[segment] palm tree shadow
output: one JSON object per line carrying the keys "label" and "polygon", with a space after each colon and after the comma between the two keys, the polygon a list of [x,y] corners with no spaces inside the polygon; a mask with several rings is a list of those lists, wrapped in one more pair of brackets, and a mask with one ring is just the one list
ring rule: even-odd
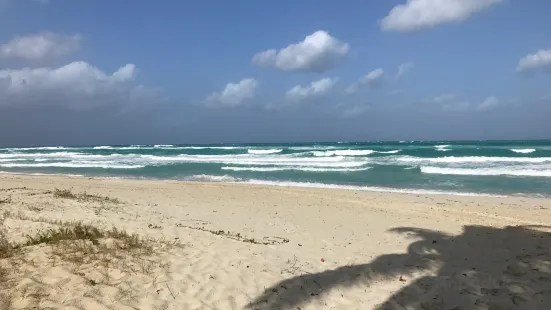
{"label": "palm tree shadow", "polygon": [[347,266],[314,274],[306,274],[286,279],[267,289],[250,304],[252,309],[296,309],[303,305],[315,303],[326,293],[337,288],[343,289],[360,286],[374,288],[380,281],[403,281],[419,272],[430,274],[405,283],[402,288],[377,307],[378,310],[405,309],[439,309],[452,310],[475,309],[551,309],[551,233],[545,231],[539,226],[512,226],[501,228],[482,226],[465,226],[461,235],[448,235],[441,232],[424,229],[405,227],[392,229],[391,232],[406,234],[418,240],[409,245],[406,254],[392,254],[379,256],[368,264]]}

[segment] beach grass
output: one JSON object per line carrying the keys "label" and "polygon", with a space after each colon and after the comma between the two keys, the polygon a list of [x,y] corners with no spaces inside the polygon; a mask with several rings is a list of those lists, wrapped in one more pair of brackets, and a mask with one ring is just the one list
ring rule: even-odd
{"label": "beach grass", "polygon": [[54,197],[56,198],[71,199],[76,200],[80,202],[93,201],[100,202],[113,203],[118,204],[122,202],[119,199],[110,197],[87,193],[87,192],[74,193],[71,189],[58,189],[56,188],[53,193]]}
{"label": "beach grass", "polygon": [[[29,266],[35,270],[35,278],[40,278],[44,271],[37,271],[55,267],[61,267],[67,269],[72,277],[83,279],[83,283],[92,288],[99,285],[105,287],[114,287],[120,284],[111,274],[143,275],[158,278],[160,274],[167,274],[170,264],[154,256],[154,248],[161,246],[173,246],[177,244],[156,240],[143,238],[137,234],[118,228],[105,229],[80,222],[68,222],[29,217],[22,214],[5,212],[0,221],[0,292],[0,309],[12,310],[12,304],[16,298],[27,298],[32,297],[32,305],[39,308],[48,303],[48,295],[53,287],[39,281],[19,288],[18,283],[24,283]],[[21,242],[13,242],[8,239],[4,223],[7,218],[40,223],[53,226],[25,236],[25,240]],[[136,295],[131,287],[127,287],[116,292],[120,299],[129,298],[128,303],[132,303],[131,297]],[[37,258],[36,253],[44,253],[46,261]]]}

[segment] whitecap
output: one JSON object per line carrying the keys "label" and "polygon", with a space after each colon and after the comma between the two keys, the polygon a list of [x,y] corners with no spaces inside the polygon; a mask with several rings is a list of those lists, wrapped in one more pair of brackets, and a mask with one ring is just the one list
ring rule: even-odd
{"label": "whitecap", "polygon": [[25,161],[28,159],[24,159],[10,158],[0,158],[0,162],[10,162],[21,161]]}
{"label": "whitecap", "polygon": [[551,177],[551,170],[542,170],[514,168],[479,168],[475,169],[461,168],[455,168],[433,167],[427,166],[429,167],[421,167],[421,172],[429,174],[461,175],[488,176],[498,176],[503,175],[518,176],[541,177]]}
{"label": "whitecap", "polygon": [[536,149],[509,149],[512,151],[516,153],[520,153],[525,154],[532,153],[536,151]]}
{"label": "whitecap", "polygon": [[305,167],[241,167],[225,166],[221,168],[222,170],[239,171],[265,172],[288,171],[293,171],[316,172],[352,172],[365,171],[371,168],[370,167],[356,168],[327,168]]}
{"label": "whitecap", "polygon": [[494,163],[503,162],[538,163],[551,162],[551,157],[538,157],[534,158],[518,157],[496,157],[474,156],[457,157],[453,156],[446,157],[432,158],[426,158],[405,156],[396,159],[396,160],[406,162],[420,162],[443,163],[477,163],[496,162]]}
{"label": "whitecap", "polygon": [[392,150],[390,151],[377,151],[377,153],[384,154],[395,154],[401,152],[401,150]]}
{"label": "whitecap", "polygon": [[349,150],[345,150],[323,151],[313,151],[311,152],[313,156],[319,157],[340,156],[364,156],[372,154],[376,152],[377,151],[369,150],[355,150],[347,149]]}
{"label": "whitecap", "polygon": [[13,148],[8,148],[5,150],[12,151],[19,151],[38,150],[58,150],[67,149],[67,147],[59,146],[50,146],[46,147],[31,147]]}
{"label": "whitecap", "polygon": [[9,168],[49,168],[47,167],[56,168],[91,168],[114,169],[132,169],[143,168],[143,165],[137,165],[125,164],[109,162],[85,161],[76,161],[74,162],[61,162],[39,163],[16,163],[0,164],[0,167]]}
{"label": "whitecap", "polygon": [[234,155],[188,155],[166,156],[140,155],[139,158],[156,162],[164,162],[183,163],[187,162],[194,163],[215,163],[228,164],[274,166],[297,166],[320,167],[357,167],[365,165],[366,161],[349,160],[342,156],[328,157],[312,157],[306,158],[290,156],[264,156],[260,157],[256,155],[240,154]]}
{"label": "whitecap", "polygon": [[273,154],[282,152],[282,149],[248,149],[248,153],[251,154],[261,155],[266,154]]}
{"label": "whitecap", "polygon": [[312,146],[300,146],[290,147],[287,149],[292,150],[301,151],[320,150],[327,150],[338,149],[342,149],[342,147],[330,146],[320,146],[314,145]]}
{"label": "whitecap", "polygon": [[199,175],[194,175],[186,178],[186,180],[190,181],[209,182],[236,182],[240,180],[240,179],[231,176],[225,175],[221,176],[215,175],[208,175],[203,174]]}

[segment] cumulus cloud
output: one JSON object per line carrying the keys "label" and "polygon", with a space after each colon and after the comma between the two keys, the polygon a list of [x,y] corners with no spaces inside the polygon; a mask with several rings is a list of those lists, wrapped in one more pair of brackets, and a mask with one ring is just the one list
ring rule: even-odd
{"label": "cumulus cloud", "polygon": [[0,45],[0,57],[7,58],[19,59],[27,61],[42,61],[73,53],[79,49],[82,37],[78,34],[74,35],[59,34],[51,32],[45,32],[26,36],[19,36],[4,44]]}
{"label": "cumulus cloud", "polygon": [[252,63],[258,66],[265,67],[272,67],[286,71],[296,71],[323,72],[335,66],[343,56],[349,52],[349,45],[338,40],[325,31],[319,30],[310,35],[306,36],[304,40],[298,43],[290,45],[279,50],[271,49],[261,52],[253,56]]}
{"label": "cumulus cloud", "polygon": [[380,25],[383,30],[392,31],[410,32],[434,27],[440,24],[456,22],[457,23],[466,20],[476,13],[480,12],[487,9],[493,5],[503,2],[503,0],[407,0],[407,3],[395,6],[391,10],[388,15],[381,20]]}
{"label": "cumulus cloud", "polygon": [[500,103],[499,99],[493,96],[491,96],[487,98],[475,108],[478,110],[480,110],[482,111],[491,109],[495,107]]}
{"label": "cumulus cloud", "polygon": [[210,107],[233,107],[241,105],[245,103],[249,99],[253,98],[259,85],[258,81],[252,78],[246,78],[237,83],[228,83],[222,91],[213,93],[206,98],[203,103],[207,106]]}
{"label": "cumulus cloud", "polygon": [[540,50],[535,53],[527,55],[520,60],[516,68],[517,72],[523,72],[532,71],[541,68],[551,68],[551,48],[546,50]]}
{"label": "cumulus cloud", "polygon": [[10,69],[0,70],[0,107],[38,105],[43,106],[47,105],[68,107],[74,109],[85,109],[116,104],[130,104],[153,96],[153,90],[133,83],[133,79],[136,75],[136,67],[132,64],[128,64],[120,68],[112,74],[108,74],[93,66],[83,61],[77,61],[58,68],[26,68],[15,70]]}
{"label": "cumulus cloud", "polygon": [[286,96],[288,100],[296,102],[304,100],[309,98],[323,96],[330,92],[330,91],[336,83],[337,81],[336,79],[328,78],[324,78],[319,80],[311,82],[310,85],[306,86],[297,85],[287,91]]}
{"label": "cumulus cloud", "polygon": [[370,72],[348,87],[345,91],[348,93],[353,93],[357,91],[360,87],[364,85],[369,87],[373,87],[381,85],[384,79],[384,71],[381,67]]}
{"label": "cumulus cloud", "polygon": [[398,66],[398,71],[396,75],[395,76],[395,80],[398,80],[411,71],[415,66],[413,62],[405,62],[407,63],[400,64],[399,68]]}

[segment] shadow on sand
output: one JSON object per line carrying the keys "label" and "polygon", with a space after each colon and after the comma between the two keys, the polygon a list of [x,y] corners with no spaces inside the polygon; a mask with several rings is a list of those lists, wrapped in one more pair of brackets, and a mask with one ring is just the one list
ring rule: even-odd
{"label": "shadow on sand", "polygon": [[547,310],[551,309],[551,233],[543,231],[544,227],[534,226],[520,226],[500,228],[481,226],[465,226],[462,235],[447,235],[437,231],[406,227],[391,229],[392,232],[405,234],[418,240],[409,245],[406,254],[381,255],[368,264],[347,266],[314,274],[306,274],[284,280],[267,289],[265,293],[255,299],[251,305],[253,309],[295,309],[315,301],[331,290],[338,288],[345,292],[346,288],[359,286],[367,288],[379,281],[399,281],[401,276],[407,277],[419,272],[431,272],[429,276],[424,276],[404,283],[402,288],[374,309],[427,309],[457,310],[470,309],[536,309]]}

